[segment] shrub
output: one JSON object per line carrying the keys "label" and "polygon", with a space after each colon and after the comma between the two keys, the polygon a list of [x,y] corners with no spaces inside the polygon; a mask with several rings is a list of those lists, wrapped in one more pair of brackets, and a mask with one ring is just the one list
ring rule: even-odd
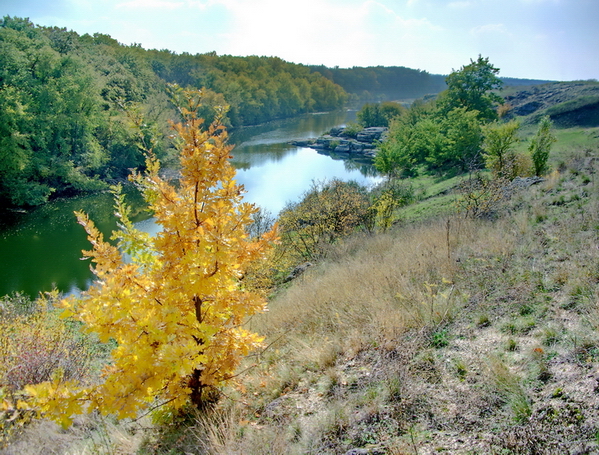
{"label": "shrub", "polygon": [[360,124],[351,122],[347,124],[343,131],[344,135],[345,135],[351,138],[356,138],[358,134],[359,133],[363,130],[362,126]]}
{"label": "shrub", "polygon": [[506,197],[506,187],[508,183],[507,179],[499,177],[494,179],[489,178],[481,174],[477,174],[466,180],[463,181],[458,188],[460,195],[456,203],[459,211],[465,214],[466,217],[477,218],[489,217],[495,214]]}
{"label": "shrub", "polygon": [[514,145],[520,140],[517,135],[520,125],[518,121],[514,120],[507,123],[494,123],[484,127],[484,144],[483,142],[484,157],[487,168],[491,170],[498,175],[507,177],[509,173],[513,173],[513,165],[516,155],[513,149]]}
{"label": "shrub", "polygon": [[7,440],[34,416],[34,412],[22,400],[22,389],[29,384],[38,384],[52,379],[55,371],[60,371],[65,380],[87,381],[91,375],[92,363],[99,345],[90,338],[79,333],[78,326],[61,319],[53,308],[58,298],[58,292],[53,292],[34,301],[20,294],[4,297],[0,302],[0,357],[2,361],[0,365],[0,442]]}
{"label": "shrub", "polygon": [[369,203],[366,189],[354,182],[345,182],[335,179],[328,182],[314,183],[311,189],[305,193],[303,199],[297,203],[288,204],[282,211],[279,219],[283,241],[306,259],[312,259],[322,254],[322,246],[328,243],[333,243],[336,239],[353,231],[359,226],[363,225],[367,219]]}
{"label": "shrub", "polygon": [[393,215],[395,210],[411,203],[414,199],[414,191],[412,185],[404,182],[398,179],[394,179],[384,183],[374,191],[373,203],[370,208],[371,214],[371,228],[375,226],[380,228],[383,231],[387,230],[391,225],[393,221]]}
{"label": "shrub", "polygon": [[541,119],[537,133],[531,142],[529,148],[534,168],[534,173],[536,176],[540,176],[548,172],[547,163],[552,143],[556,141],[555,136],[551,133],[552,123],[548,115]]}

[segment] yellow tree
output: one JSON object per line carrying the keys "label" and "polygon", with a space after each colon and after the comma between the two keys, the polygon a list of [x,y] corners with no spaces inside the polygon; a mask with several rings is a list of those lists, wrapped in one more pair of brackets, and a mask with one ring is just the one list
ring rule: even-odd
{"label": "yellow tree", "polygon": [[159,176],[159,162],[149,154],[146,173],[134,173],[131,178],[138,185],[162,230],[153,237],[136,229],[129,218],[129,210],[119,189],[115,189],[116,209],[120,230],[112,234],[117,246],[104,241],[102,235],[84,213],[76,213],[94,248],[83,253],[95,263],[94,272],[98,280],[80,297],[64,301],[65,315],[83,322],[86,331],[97,333],[103,342],[115,339],[116,345],[98,383],[89,385],[63,380],[59,371],[51,381],[26,388],[40,412],[68,426],[73,414],[98,410],[104,414],[115,414],[119,418],[135,416],[139,410],[153,404],[164,404],[175,409],[191,403],[199,407],[214,398],[214,390],[233,377],[242,357],[261,344],[261,338],[245,329],[242,324],[250,316],[265,309],[265,299],[257,292],[244,289],[242,277],[252,262],[261,258],[269,244],[276,239],[274,230],[258,239],[252,239],[246,234],[256,207],[242,201],[243,188],[234,181],[235,171],[229,162],[231,146],[227,145],[227,133],[218,119],[205,129],[197,113],[201,105],[201,92],[178,90],[174,94],[186,103],[180,110],[184,122],[173,125],[180,152],[181,176],[175,186]]}

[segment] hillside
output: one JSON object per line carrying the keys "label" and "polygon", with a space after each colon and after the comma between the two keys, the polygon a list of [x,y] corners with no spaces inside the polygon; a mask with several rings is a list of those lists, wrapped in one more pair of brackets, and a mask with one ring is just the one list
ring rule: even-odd
{"label": "hillside", "polygon": [[86,418],[64,434],[45,422],[34,426],[2,454],[77,453],[92,449],[100,453],[176,454],[465,454],[589,454],[598,452],[599,401],[598,396],[599,341],[597,297],[599,293],[599,242],[596,231],[599,197],[597,156],[599,141],[596,137],[587,150],[559,148],[560,164],[541,184],[519,188],[498,206],[494,218],[472,220],[452,209],[457,193],[449,198],[444,215],[402,222],[386,234],[349,236],[330,250],[325,261],[307,271],[271,300],[269,313],[251,322],[251,328],[267,336],[267,349],[247,364],[254,367],[243,373],[243,389],[225,389],[226,398],[212,413],[192,415],[153,427],[147,419],[126,423]]}
{"label": "hillside", "polygon": [[[445,81],[446,75],[431,74],[425,71],[401,67],[385,67],[381,66],[373,67],[333,68],[322,66],[311,66],[310,70],[321,74],[336,84],[340,85],[350,96],[350,102],[359,105],[366,102],[378,101],[411,100],[435,95],[445,90],[447,86]],[[511,87],[534,86],[551,82],[549,81],[513,78],[501,78],[505,87]]]}
{"label": "hillside", "polygon": [[239,127],[311,112],[335,110],[344,107],[347,95],[342,88],[304,66],[286,62],[276,57],[244,57],[218,56],[214,53],[198,55],[179,54],[166,50],[146,50],[137,45],[125,46],[109,36],[99,33],[82,35],[61,28],[36,26],[26,19],[7,17],[0,20],[0,206],[33,206],[42,204],[52,197],[104,190],[111,184],[126,178],[130,168],[143,168],[146,159],[138,143],[152,144],[153,153],[165,161],[173,158],[168,122],[178,117],[174,101],[178,89],[171,84],[203,90],[201,115],[208,123],[214,119],[216,106],[228,106],[225,119],[227,126]]}
{"label": "hillside", "polygon": [[522,117],[524,122],[535,123],[542,115],[549,115],[556,124],[561,127],[581,126],[586,127],[592,127],[599,126],[599,82],[593,81],[576,81],[574,82],[557,82],[527,87],[513,87],[503,93],[507,104],[511,107],[511,115]]}
{"label": "hillside", "polygon": [[225,398],[213,410],[177,416],[163,415],[118,423],[98,416],[84,417],[65,433],[47,422],[37,422],[2,454],[75,453],[198,454],[481,454],[590,454],[599,452],[599,331],[599,238],[597,234],[599,199],[599,128],[560,128],[550,161],[553,170],[543,181],[523,180],[506,188],[485,218],[473,218],[458,210],[460,178],[425,175],[411,181],[417,202],[395,212],[396,223],[386,232],[361,232],[342,238],[326,248],[325,258],[296,278],[280,286],[270,300],[268,312],[251,320],[250,328],[266,336],[265,349],[249,359],[241,374],[242,386],[224,389]]}

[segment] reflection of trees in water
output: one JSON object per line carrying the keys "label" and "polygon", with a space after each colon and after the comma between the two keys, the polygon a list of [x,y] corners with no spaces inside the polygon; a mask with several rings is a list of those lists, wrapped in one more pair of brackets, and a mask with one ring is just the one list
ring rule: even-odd
{"label": "reflection of trees in water", "polygon": [[366,177],[376,177],[380,175],[376,169],[371,158],[362,157],[358,158],[353,158],[345,158],[344,164],[346,171],[358,171]]}
{"label": "reflection of trees in water", "polygon": [[356,115],[356,111],[347,111],[343,110],[323,113],[307,114],[292,118],[272,121],[264,124],[234,129],[230,131],[230,143],[239,145],[244,147],[247,145],[286,142],[295,139],[300,139],[314,137],[321,135],[332,127],[346,123],[351,121],[355,121]]}
{"label": "reflection of trees in water", "polygon": [[358,156],[345,153],[325,152],[320,149],[317,153],[328,156],[334,160],[338,161],[340,160],[344,162],[345,170],[349,172],[358,171],[365,177],[377,177],[380,175],[374,166],[373,159],[365,156]]}
{"label": "reflection of trees in water", "polygon": [[268,144],[244,145],[234,148],[231,153],[233,157],[231,160],[232,165],[237,169],[242,169],[246,170],[256,166],[261,166],[269,162],[279,162],[293,149],[298,148],[285,143],[273,143]]}

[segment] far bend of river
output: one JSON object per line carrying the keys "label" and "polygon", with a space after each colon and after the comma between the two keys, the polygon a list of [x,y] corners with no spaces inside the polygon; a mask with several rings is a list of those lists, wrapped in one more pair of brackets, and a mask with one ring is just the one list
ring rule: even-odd
{"label": "far bend of river", "polygon": [[[0,297],[13,292],[22,292],[33,297],[54,287],[65,293],[77,292],[88,287],[93,279],[89,261],[81,261],[81,250],[91,249],[83,228],[76,223],[73,211],[84,210],[108,239],[115,226],[111,194],[99,194],[68,199],[55,200],[41,207],[25,212],[2,212],[0,220]],[[378,181],[370,164],[330,158],[311,149],[288,145],[289,141],[316,137],[335,126],[343,125],[355,119],[355,112],[333,112],[321,114],[313,114],[260,126],[241,129],[231,134],[230,143],[234,144],[232,164],[237,168],[237,181],[247,189],[243,200],[257,204],[276,216],[286,203],[298,200],[312,183],[331,179],[354,180],[368,186]],[[128,200],[137,212],[132,217],[138,228],[154,233],[158,230],[149,213],[143,211],[139,194],[130,194]]]}

